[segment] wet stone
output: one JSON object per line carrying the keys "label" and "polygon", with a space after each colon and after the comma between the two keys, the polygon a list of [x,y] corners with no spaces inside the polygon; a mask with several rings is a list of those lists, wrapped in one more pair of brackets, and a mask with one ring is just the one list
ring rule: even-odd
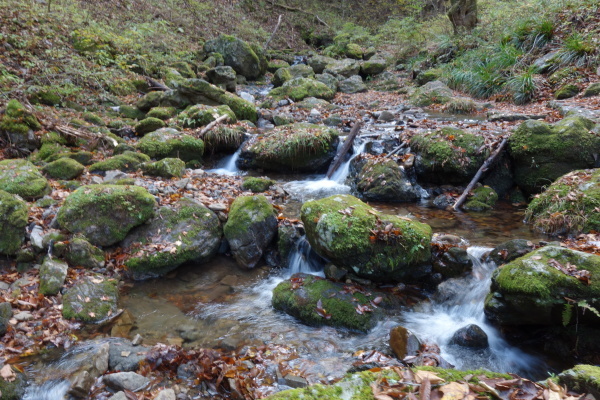
{"label": "wet stone", "polygon": [[308,386],[308,384],[307,380],[301,377],[289,374],[288,374],[283,378],[285,385],[289,386],[293,388],[300,388]]}
{"label": "wet stone", "polygon": [[450,341],[450,344],[454,344],[465,347],[476,348],[484,348],[488,347],[488,336],[478,325],[472,324],[462,328],[455,332]]}
{"label": "wet stone", "polygon": [[141,390],[147,387],[150,382],[148,378],[133,372],[120,372],[104,376],[103,381],[108,387],[114,390],[128,390],[134,392]]}
{"label": "wet stone", "polygon": [[408,356],[413,356],[417,354],[421,344],[419,340],[412,332],[401,326],[396,326],[390,330],[390,347],[397,358],[401,360]]}
{"label": "wet stone", "polygon": [[148,348],[132,345],[128,340],[119,340],[111,342],[109,350],[109,364],[110,370],[117,371],[134,371],[138,369],[140,363],[145,357]]}

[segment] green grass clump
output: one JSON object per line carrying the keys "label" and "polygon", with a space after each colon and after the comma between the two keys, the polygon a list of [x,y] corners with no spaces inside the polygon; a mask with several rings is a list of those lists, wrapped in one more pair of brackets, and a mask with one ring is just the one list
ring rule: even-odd
{"label": "green grass clump", "polygon": [[597,61],[598,55],[597,47],[594,45],[591,38],[578,32],[574,32],[567,37],[566,37],[559,52],[558,57],[562,65],[574,64],[577,67],[585,67],[590,66]]}

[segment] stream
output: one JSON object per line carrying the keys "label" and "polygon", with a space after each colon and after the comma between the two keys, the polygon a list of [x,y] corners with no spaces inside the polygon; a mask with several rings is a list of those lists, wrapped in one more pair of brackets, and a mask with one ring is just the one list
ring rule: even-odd
{"label": "stream", "polygon": [[[269,344],[284,345],[298,353],[289,363],[311,383],[326,383],[341,378],[356,360],[354,353],[358,350],[376,350],[389,354],[389,332],[392,327],[402,325],[414,332],[418,338],[439,345],[443,358],[460,369],[484,368],[500,372],[511,372],[532,378],[545,377],[548,367],[543,359],[508,344],[494,327],[486,321],[482,305],[489,289],[491,274],[497,266],[482,261],[483,256],[498,244],[514,238],[537,240],[546,238],[532,232],[522,221],[522,211],[501,202],[494,210],[487,213],[470,213],[452,212],[435,208],[424,190],[423,199],[415,204],[372,203],[373,207],[383,212],[396,215],[409,215],[432,226],[434,233],[449,233],[463,237],[470,243],[468,253],[474,264],[472,275],[443,282],[431,299],[419,303],[410,311],[401,311],[381,322],[367,334],[357,334],[329,327],[311,327],[303,325],[292,317],[274,310],[271,305],[272,291],[279,283],[298,272],[324,276],[322,260],[314,254],[305,238],[299,240],[291,256],[289,269],[261,267],[248,271],[240,269],[232,258],[220,256],[203,265],[185,265],[163,278],[128,284],[120,304],[135,322],[127,336],[142,335],[146,346],[161,342],[188,347],[211,347],[233,350],[246,346]],[[330,180],[321,175],[303,176],[273,176],[291,197],[284,210],[284,216],[298,218],[300,205],[307,200],[350,192],[350,187],[345,184],[352,158],[364,151],[367,140],[360,139],[355,142],[352,153]],[[89,341],[72,349],[56,361],[32,365],[28,369],[29,375],[38,378],[29,388],[25,400],[61,400],[69,386],[63,378],[80,363],[80,355],[92,350],[98,341]],[[455,331],[469,324],[477,324],[488,336],[489,348],[476,350],[448,344]],[[244,174],[236,167],[239,150],[220,161],[210,173],[230,175]]]}

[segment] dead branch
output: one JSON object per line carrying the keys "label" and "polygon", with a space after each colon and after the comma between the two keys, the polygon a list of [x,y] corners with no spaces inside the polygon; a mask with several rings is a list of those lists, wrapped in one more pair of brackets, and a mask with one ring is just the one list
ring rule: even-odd
{"label": "dead branch", "polygon": [[151,90],[167,91],[172,89],[167,86],[147,76],[143,77],[145,78],[149,85]]}
{"label": "dead branch", "polygon": [[408,142],[405,141],[395,148],[389,153],[384,157],[386,158],[390,158],[394,155],[401,151],[403,148],[407,147],[408,143]]}
{"label": "dead branch", "polygon": [[476,174],[471,181],[464,191],[452,207],[454,211],[458,210],[465,201],[467,196],[472,189],[479,180],[485,171],[487,171],[494,162],[498,156],[502,151],[507,143],[507,139],[505,137],[498,147],[483,164],[479,169]]}
{"label": "dead branch", "polygon": [[110,144],[114,147],[118,146],[118,142],[114,139],[100,133],[89,132],[85,132],[76,129],[69,126],[63,125],[57,125],[55,128],[57,131],[65,135],[90,140],[102,140]]}
{"label": "dead branch", "polygon": [[329,179],[341,164],[345,156],[348,152],[352,146],[355,139],[360,130],[362,123],[359,119],[354,125],[351,131],[344,142],[342,148],[338,152],[334,158],[326,175],[327,179]]}
{"label": "dead branch", "polygon": [[200,131],[197,135],[198,138],[202,138],[202,136],[203,136],[217,125],[223,121],[229,118],[228,115],[222,115],[210,123]]}
{"label": "dead branch", "polygon": [[330,26],[326,23],[317,15],[311,12],[303,10],[302,9],[289,6],[273,2],[272,5],[289,11],[303,13],[315,17],[317,21],[328,28],[330,28]]}
{"label": "dead branch", "polygon": [[268,48],[270,43],[274,37],[276,33],[279,28],[282,21],[282,16],[284,15],[279,15],[277,24],[276,24],[275,28],[272,33],[270,37],[267,41],[264,46],[264,47],[265,52]]}

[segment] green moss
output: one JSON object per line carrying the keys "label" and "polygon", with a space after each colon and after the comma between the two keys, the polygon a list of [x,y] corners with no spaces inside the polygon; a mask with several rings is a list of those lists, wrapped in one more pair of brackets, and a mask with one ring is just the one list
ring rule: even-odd
{"label": "green moss", "polygon": [[16,196],[0,189],[0,226],[2,226],[0,233],[0,254],[13,255],[17,253],[23,241],[28,218],[28,208],[27,204]]}
{"label": "green moss", "polygon": [[157,130],[166,126],[165,122],[160,119],[152,117],[147,117],[139,122],[135,127],[136,133],[143,135]]}
{"label": "green moss", "polygon": [[418,85],[422,86],[429,82],[435,81],[439,79],[441,77],[442,73],[441,69],[430,69],[419,73],[416,79]]}
{"label": "green moss", "polygon": [[10,382],[4,379],[0,379],[0,391],[3,400],[18,400],[22,399],[25,394],[26,390],[26,380],[25,375],[14,370],[12,371],[16,374],[16,378],[14,381]]}
{"label": "green moss", "polygon": [[512,379],[511,375],[504,373],[498,373],[483,369],[471,370],[467,370],[447,369],[438,367],[424,366],[419,366],[414,368],[414,370],[420,370],[433,372],[439,377],[448,382],[466,381],[465,378],[470,376],[470,378],[467,382],[475,384],[479,383],[479,378],[483,376],[489,379],[501,378],[504,379]]}
{"label": "green moss", "polygon": [[272,73],[276,72],[278,69],[282,68],[286,68],[290,66],[290,64],[283,60],[273,59],[269,61],[268,60],[268,65],[267,70]]}
{"label": "green moss", "polygon": [[158,161],[151,163],[142,164],[142,169],[145,174],[164,177],[167,178],[180,177],[184,175],[185,169],[185,162],[177,158],[165,158]]}
{"label": "green moss", "polygon": [[141,120],[145,118],[145,113],[134,107],[126,105],[123,105],[119,107],[119,113],[124,117],[130,119],[134,119]]}
{"label": "green moss", "polygon": [[77,177],[82,174],[85,169],[83,165],[76,161],[72,159],[68,158],[61,158],[57,160],[50,163],[43,167],[42,171],[47,175],[52,178],[57,179],[63,179],[68,180],[73,179]]}
{"label": "green moss", "polygon": [[46,133],[42,136],[41,141],[42,145],[45,144],[52,144],[52,143],[56,144],[67,145],[67,138],[62,135],[56,132],[52,131]]}
{"label": "green moss", "polygon": [[30,129],[34,131],[40,130],[41,126],[36,117],[27,111],[23,105],[14,99],[8,102],[4,114],[0,120],[0,131],[8,132],[10,133],[27,134]]}
{"label": "green moss", "polygon": [[78,151],[76,152],[64,152],[56,153],[46,158],[46,162],[52,162],[57,160],[61,158],[67,158],[72,159],[83,165],[88,165],[92,162],[93,154],[88,151]]}
{"label": "green moss", "polygon": [[86,240],[81,238],[73,238],[69,244],[69,249],[66,253],[65,258],[71,266],[81,266],[88,268],[100,267],[104,265],[105,257],[104,252],[91,244]]}
{"label": "green moss", "polygon": [[204,142],[190,135],[183,134],[173,129],[165,128],[146,135],[138,142],[137,149],[155,159],[169,158],[179,158],[184,161],[195,160],[201,158],[204,153]]}
{"label": "green moss", "polygon": [[102,118],[95,114],[91,112],[84,112],[82,116],[85,121],[97,126],[104,126],[106,125]]}
{"label": "green moss", "polygon": [[231,123],[237,122],[236,116],[229,106],[225,105],[219,106],[194,105],[189,107],[183,112],[179,114],[178,119],[179,123],[185,128],[196,128],[207,125],[215,120],[220,116],[227,115],[227,119],[226,122]]}
{"label": "green moss", "polygon": [[57,219],[60,225],[73,233],[80,233],[87,237],[91,244],[102,246],[110,245],[122,240],[130,229],[143,223],[152,216],[155,203],[154,197],[143,188],[136,186],[104,185],[92,185],[79,188],[69,195],[58,212]]}
{"label": "green moss", "polygon": [[[76,319],[85,322],[96,322],[104,319],[109,316],[109,312],[113,313],[117,311],[116,302],[118,295],[117,281],[113,279],[107,279],[99,274],[95,276],[86,277],[81,280],[76,282],[74,286],[67,290],[63,297],[63,309],[62,314],[65,319]],[[89,298],[90,302],[79,300]]]}
{"label": "green moss", "polygon": [[132,95],[137,93],[137,89],[132,80],[128,79],[117,79],[119,80],[111,81],[108,85],[109,91],[113,94],[117,96],[127,96]]}
{"label": "green moss", "polygon": [[357,177],[356,189],[364,199],[374,201],[389,201],[393,202],[412,201],[419,199],[419,194],[410,183],[405,172],[395,161],[387,159],[378,158],[367,160],[362,167]]}
{"label": "green moss", "polygon": [[130,171],[136,171],[139,167],[141,163],[150,161],[150,157],[144,154],[130,151],[125,151],[124,153],[109,158],[103,161],[92,164],[89,168],[90,173],[101,173],[112,170],[118,170],[127,172]]}
{"label": "green moss", "polygon": [[251,177],[245,177],[243,180],[242,187],[243,189],[252,191],[253,193],[263,192],[269,189],[269,187],[275,184],[275,181],[270,179],[265,178]]}
{"label": "green moss", "polygon": [[28,96],[29,100],[32,104],[42,104],[50,106],[56,106],[61,104],[62,100],[60,94],[57,90],[50,87],[40,87],[42,88],[37,88]]}
{"label": "green moss", "polygon": [[50,193],[51,189],[47,180],[40,173],[34,165],[25,160],[19,159],[9,160],[0,161],[0,187],[7,192],[18,195],[26,199],[36,199]]}
{"label": "green moss", "polygon": [[275,72],[272,79],[272,84],[276,87],[280,87],[286,82],[292,79],[293,77],[291,72],[290,71],[289,67],[287,68],[281,68],[276,71]]}
{"label": "green moss", "polygon": [[591,84],[584,90],[583,97],[589,97],[596,96],[600,95],[600,82],[596,82]]}
{"label": "green moss", "polygon": [[[371,279],[399,280],[410,276],[415,266],[429,261],[431,255],[430,251],[431,229],[428,225],[377,212],[368,205],[349,195],[338,195],[319,200],[306,202],[302,207],[301,216],[305,226],[307,237],[314,250],[322,256],[328,258],[337,266],[342,267],[361,276]],[[382,232],[391,223],[390,234],[386,235],[382,233],[377,238],[372,231]]]}
{"label": "green moss", "polygon": [[313,97],[328,100],[333,99],[335,92],[322,82],[308,78],[294,78],[284,83],[283,86],[274,89],[269,92],[269,96],[275,101],[277,101],[289,98],[294,101],[300,101],[308,97]]}
{"label": "green moss", "polygon": [[363,58],[363,49],[360,45],[353,43],[346,44],[345,55],[350,58],[359,60]]}
{"label": "green moss", "polygon": [[230,208],[228,220],[224,227],[224,232],[227,237],[234,237],[240,232],[244,232],[252,225],[255,220],[263,220],[276,212],[273,207],[269,202],[264,195],[256,195],[252,196],[241,196],[236,198]]}
{"label": "green moss", "polygon": [[146,116],[148,117],[155,118],[162,120],[167,120],[171,118],[176,115],[177,110],[173,107],[154,107],[148,112]]}
{"label": "green moss", "polygon": [[600,367],[596,366],[579,364],[567,371],[565,371],[559,375],[559,382],[564,385],[567,385],[568,389],[576,391],[580,393],[588,393],[596,397],[600,396]]}
{"label": "green moss", "polygon": [[559,88],[555,93],[554,97],[559,100],[570,98],[575,96],[580,92],[580,88],[577,85],[573,84],[568,84]]}
{"label": "green moss", "polygon": [[570,234],[587,233],[593,231],[600,231],[600,214],[597,210],[600,205],[600,170],[580,170],[574,171],[562,177],[552,184],[542,193],[534,198],[527,208],[525,215],[526,221],[531,222],[536,229],[548,234]]}
{"label": "green moss", "polygon": [[47,161],[53,160],[58,158],[51,159],[61,153],[69,152],[71,149],[58,143],[44,143],[38,151],[38,152],[33,155],[32,159],[36,161],[38,160]]}
{"label": "green moss", "polygon": [[497,193],[491,188],[486,186],[483,186],[478,188],[474,189],[469,199],[463,208],[466,210],[475,211],[483,211],[491,209],[494,206],[498,199]]}
{"label": "green moss", "polygon": [[171,65],[172,68],[176,69],[179,73],[179,74],[185,78],[196,78],[196,75],[193,70],[190,64],[186,62],[182,61],[179,61],[172,64]]}

